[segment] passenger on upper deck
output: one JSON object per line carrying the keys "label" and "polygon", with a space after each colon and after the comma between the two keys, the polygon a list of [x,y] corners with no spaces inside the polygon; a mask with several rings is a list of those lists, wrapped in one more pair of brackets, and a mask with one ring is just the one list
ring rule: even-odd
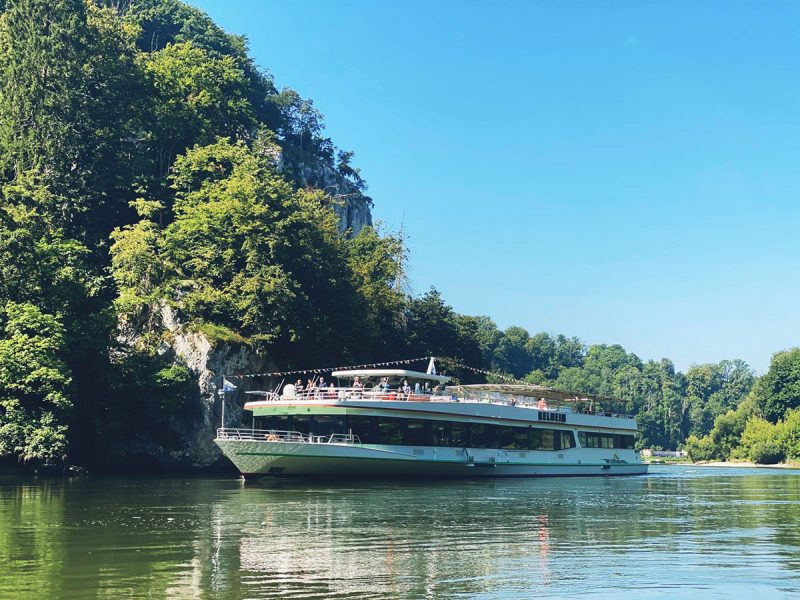
{"label": "passenger on upper deck", "polygon": [[303,390],[303,386],[302,379],[298,379],[295,384],[295,388],[296,392],[302,392]]}
{"label": "passenger on upper deck", "polygon": [[407,380],[408,379],[404,379],[401,387],[400,390],[403,394],[408,396],[411,392],[411,388]]}
{"label": "passenger on upper deck", "polygon": [[354,379],[352,386],[354,391],[354,395],[359,396],[360,396],[363,389],[363,385],[358,376],[357,375]]}
{"label": "passenger on upper deck", "polygon": [[383,377],[380,382],[379,387],[379,391],[384,392],[388,391],[390,386],[389,387],[388,377]]}
{"label": "passenger on upper deck", "polygon": [[545,398],[540,398],[539,402],[538,403],[538,408],[541,409],[545,409],[545,411],[548,407]]}

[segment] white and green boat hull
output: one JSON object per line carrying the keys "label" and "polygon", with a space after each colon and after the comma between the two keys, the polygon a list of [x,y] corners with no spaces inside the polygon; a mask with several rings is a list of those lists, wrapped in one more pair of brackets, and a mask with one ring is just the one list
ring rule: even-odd
{"label": "white and green boat hull", "polygon": [[573,448],[559,452],[516,451],[495,449],[445,448],[364,445],[349,443],[326,443],[224,439],[217,438],[216,442],[226,457],[231,460],[245,478],[268,476],[426,478],[594,476],[638,475],[647,473],[647,465],[640,462],[638,454],[632,450],[618,450],[611,452],[600,449]]}

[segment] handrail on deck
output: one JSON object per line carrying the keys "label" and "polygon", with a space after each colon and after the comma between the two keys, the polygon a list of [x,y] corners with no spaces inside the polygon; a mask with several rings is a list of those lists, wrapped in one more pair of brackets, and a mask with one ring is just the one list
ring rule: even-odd
{"label": "handrail on deck", "polygon": [[361,445],[360,439],[357,435],[340,433],[325,435],[305,435],[301,432],[295,431],[268,429],[226,428],[217,428],[217,440],[232,440],[262,442],[303,443],[350,445],[354,444]]}
{"label": "handrail on deck", "polygon": [[351,400],[384,401],[441,402],[468,403],[483,403],[559,412],[571,411],[576,413],[619,418],[633,419],[634,415],[605,410],[590,404],[576,403],[574,408],[566,401],[562,403],[542,402],[531,398],[508,395],[492,395],[485,393],[471,393],[460,396],[445,391],[440,393],[425,390],[419,393],[405,393],[399,390],[391,390],[381,389],[377,386],[369,389],[354,387],[329,387],[300,391],[292,396],[283,396],[270,392],[265,392],[262,402],[283,401],[342,401]]}

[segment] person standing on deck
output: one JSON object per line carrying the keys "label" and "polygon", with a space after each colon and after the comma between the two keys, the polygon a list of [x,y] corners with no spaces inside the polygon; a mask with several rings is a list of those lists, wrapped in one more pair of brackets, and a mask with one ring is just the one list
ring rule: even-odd
{"label": "person standing on deck", "polygon": [[363,389],[363,385],[360,380],[360,379],[357,375],[354,379],[352,386],[353,388],[353,395],[356,397],[360,397]]}

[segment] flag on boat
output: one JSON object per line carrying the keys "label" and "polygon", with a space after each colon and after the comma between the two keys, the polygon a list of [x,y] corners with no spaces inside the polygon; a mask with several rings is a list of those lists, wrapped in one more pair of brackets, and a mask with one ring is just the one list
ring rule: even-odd
{"label": "flag on boat", "polygon": [[237,389],[237,386],[236,386],[225,378],[223,378],[223,391],[225,392],[229,392],[233,391]]}
{"label": "flag on boat", "polygon": [[435,358],[431,356],[427,370],[427,374],[429,374],[436,375]]}

